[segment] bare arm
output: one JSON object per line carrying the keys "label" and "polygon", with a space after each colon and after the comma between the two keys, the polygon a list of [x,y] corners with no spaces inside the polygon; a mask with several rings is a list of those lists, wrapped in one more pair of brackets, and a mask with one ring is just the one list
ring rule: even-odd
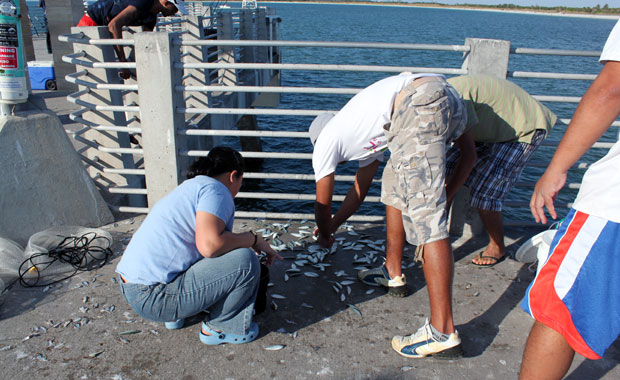
{"label": "bare arm", "polygon": [[[113,39],[122,39],[122,28],[125,26],[129,26],[135,19],[137,15],[137,9],[135,6],[129,5],[108,23],[108,28]],[[115,51],[120,62],[127,62],[126,57],[124,51],[123,46],[118,45],[114,45]],[[121,77],[124,79],[128,79],[130,76],[130,71],[126,69],[121,69]]]}
{"label": "bare arm", "polygon": [[471,129],[469,129],[460,136],[455,142],[460,151],[460,157],[453,174],[447,181],[446,186],[446,195],[448,204],[452,201],[458,190],[466,181],[471,171],[475,164],[477,157],[475,146]]}
{"label": "bare arm", "polygon": [[325,247],[329,247],[334,242],[330,232],[332,199],[334,188],[334,172],[316,182],[315,218],[318,229],[318,243]]}
{"label": "bare arm", "polygon": [[374,162],[367,166],[360,168],[357,170],[354,184],[348,192],[343,202],[331,221],[329,232],[334,233],[342,223],[343,223],[352,215],[356,212],[363,202],[371,185],[380,163],[377,159]]}
{"label": "bare arm", "polygon": [[550,214],[555,220],[557,216],[553,203],[565,183],[568,170],[603,134],[616,119],[620,113],[620,62],[614,61],[608,61],[587,91],[579,104],[567,129],[547,169],[536,185],[530,203],[531,212],[537,222],[547,223],[544,208],[545,206]]}
{"label": "bare arm", "polygon": [[198,250],[203,257],[208,258],[217,257],[230,251],[239,248],[252,248],[258,253],[263,252],[267,253],[267,262],[270,266],[276,258],[282,259],[280,255],[270,247],[268,243],[261,237],[257,235],[256,244],[254,244],[255,238],[251,232],[236,233],[230,232],[225,230],[225,223],[219,218],[212,214],[202,211],[198,211],[196,215],[196,235],[195,240]]}

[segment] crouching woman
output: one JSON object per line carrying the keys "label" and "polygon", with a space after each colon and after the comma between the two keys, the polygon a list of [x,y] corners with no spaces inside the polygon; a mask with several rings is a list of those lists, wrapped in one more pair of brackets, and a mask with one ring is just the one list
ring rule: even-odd
{"label": "crouching woman", "polygon": [[156,203],[130,241],[117,267],[121,292],[134,311],[145,319],[165,323],[168,329],[182,328],[185,319],[204,311],[208,312],[200,333],[200,339],[204,344],[214,345],[224,343],[245,343],[254,340],[258,334],[258,325],[251,320],[259,285],[260,269],[258,253],[265,252],[268,265],[281,258],[263,238],[251,232],[232,233],[235,208],[233,199],[241,187],[244,168],[243,159],[237,151],[226,147],[213,148],[207,157],[202,157],[190,166],[187,180],[162,199]]}

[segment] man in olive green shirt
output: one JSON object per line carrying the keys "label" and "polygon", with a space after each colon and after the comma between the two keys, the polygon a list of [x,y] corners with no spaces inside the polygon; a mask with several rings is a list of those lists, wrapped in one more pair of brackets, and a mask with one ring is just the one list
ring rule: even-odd
{"label": "man in olive green shirt", "polygon": [[[503,201],[516,182],[526,164],[555,123],[557,119],[556,115],[517,85],[507,80],[484,75],[468,75],[450,78],[448,82],[454,87],[462,97],[468,109],[468,128],[472,128],[477,152],[477,161],[465,184],[471,191],[471,206],[476,208],[489,235],[490,241],[485,250],[475,257],[472,262],[479,266],[493,266],[504,259],[505,251],[502,217]],[[447,177],[454,170],[460,154],[457,147],[452,147],[447,154]]]}

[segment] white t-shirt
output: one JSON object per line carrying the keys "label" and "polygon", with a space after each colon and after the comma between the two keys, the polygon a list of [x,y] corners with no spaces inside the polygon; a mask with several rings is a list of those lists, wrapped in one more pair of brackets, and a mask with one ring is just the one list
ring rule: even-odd
{"label": "white t-shirt", "polygon": [[400,75],[392,76],[376,82],[355,95],[324,127],[315,143],[312,160],[316,181],[334,172],[338,163],[346,161],[356,160],[360,161],[359,167],[364,167],[377,160],[383,161],[383,153],[387,148],[387,140],[384,135],[383,127],[391,122],[390,118],[395,97],[408,83],[417,78],[425,76],[436,76],[432,74],[421,74],[401,73]]}
{"label": "white t-shirt", "polygon": [[[573,207],[577,210],[615,222],[620,224],[620,142],[616,142],[606,155],[601,159],[592,165],[586,172],[583,178],[581,186]],[[620,21],[618,21],[609,36],[600,58],[600,62],[604,63],[608,61],[620,61]]]}

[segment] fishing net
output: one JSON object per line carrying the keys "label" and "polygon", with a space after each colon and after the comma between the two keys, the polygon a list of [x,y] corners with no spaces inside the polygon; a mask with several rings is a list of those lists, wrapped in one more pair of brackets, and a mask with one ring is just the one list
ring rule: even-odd
{"label": "fishing net", "polygon": [[8,239],[0,238],[0,294],[3,294],[6,287],[13,283],[19,277],[18,268],[25,259],[24,250],[18,243]]}
{"label": "fishing net", "polygon": [[101,267],[106,264],[109,259],[113,254],[110,248],[113,241],[112,236],[107,232],[99,229],[71,226],[63,226],[61,227],[54,227],[32,235],[28,242],[24,254],[24,259],[18,266],[18,273],[21,285],[29,287],[38,287],[50,285],[68,278],[80,271],[85,271]]}

